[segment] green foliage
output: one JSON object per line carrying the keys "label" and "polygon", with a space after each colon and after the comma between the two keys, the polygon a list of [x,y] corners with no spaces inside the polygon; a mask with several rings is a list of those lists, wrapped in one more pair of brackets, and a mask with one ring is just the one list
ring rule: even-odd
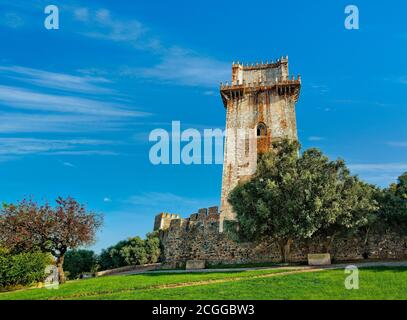
{"label": "green foliage", "polygon": [[69,279],[76,279],[80,274],[84,273],[93,272],[97,271],[97,257],[93,251],[87,250],[69,250],[65,255],[63,267],[66,272],[69,273]]}
{"label": "green foliage", "polygon": [[137,236],[138,237],[130,238],[125,246],[120,250],[120,254],[123,258],[127,266],[128,265],[139,265],[147,263],[147,259],[144,240]]}
{"label": "green foliage", "polygon": [[123,258],[121,254],[121,249],[126,245],[127,241],[119,241],[116,245],[106,248],[108,249],[103,249],[99,257],[99,263],[102,270],[110,269],[115,268],[121,267],[126,265],[126,263]]}
{"label": "green foliage", "polygon": [[379,213],[380,215],[381,227],[388,231],[393,231],[398,233],[402,235],[407,235],[407,172],[398,178],[398,183],[392,184],[388,188],[377,194],[377,198],[380,204],[380,209]]}
{"label": "green foliage", "polygon": [[330,241],[339,233],[352,231],[368,223],[368,215],[374,213],[377,209],[377,205],[373,197],[375,188],[362,182],[356,177],[351,175],[345,164],[342,160],[331,161],[317,149],[310,149],[299,155],[299,143],[285,140],[274,144],[272,151],[263,155],[259,160],[255,176],[248,182],[238,186],[230,193],[229,200],[237,215],[240,227],[239,232],[241,238],[251,241],[261,241],[265,238],[273,239],[279,243],[283,258],[294,240],[303,240],[318,236],[326,241],[326,249],[329,250]]}
{"label": "green foliage", "polygon": [[243,236],[242,238],[239,234],[239,223],[235,220],[224,220],[223,223],[223,231],[226,235],[227,233],[228,238],[232,239],[233,241],[240,242],[241,240],[245,240]]}
{"label": "green foliage", "polygon": [[63,268],[64,255],[68,249],[74,249],[84,245],[89,245],[93,243],[95,239],[97,229],[101,227],[103,220],[102,216],[86,209],[84,205],[79,203],[74,199],[70,197],[65,198],[58,197],[56,200],[56,206],[52,207],[47,203],[43,205],[38,204],[32,199],[29,200],[25,199],[14,204],[10,204],[4,205],[0,212],[0,244],[16,253],[21,252],[32,252],[38,250],[52,254],[56,259],[56,265],[58,269],[59,280],[62,284],[65,280]]}
{"label": "green foliage", "polygon": [[116,245],[103,250],[99,258],[99,263],[102,270],[110,269],[130,265],[139,265],[149,263],[154,263],[158,261],[160,254],[160,241],[157,233],[149,233],[144,241],[139,236],[118,242]]}
{"label": "green foliage", "polygon": [[45,277],[45,270],[46,266],[52,263],[52,259],[49,254],[47,254],[40,252],[32,252],[13,254],[8,250],[0,247],[0,288],[6,288],[18,286],[25,286],[43,281]]}
{"label": "green foliage", "polygon": [[153,232],[147,234],[145,242],[145,249],[148,263],[155,263],[159,260],[161,252],[160,245],[160,240],[158,236],[158,232]]}

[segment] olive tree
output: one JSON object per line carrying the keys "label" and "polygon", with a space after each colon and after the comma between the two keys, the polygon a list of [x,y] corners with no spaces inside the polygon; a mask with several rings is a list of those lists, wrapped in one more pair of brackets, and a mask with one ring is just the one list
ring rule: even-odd
{"label": "olive tree", "polygon": [[377,209],[376,203],[373,198],[372,187],[360,181],[356,176],[352,176],[342,160],[331,161],[317,149],[306,150],[303,154],[299,154],[300,145],[296,142],[285,140],[273,144],[273,149],[259,158],[256,172],[253,178],[246,183],[238,185],[229,195],[229,201],[236,213],[239,224],[238,236],[243,240],[252,241],[261,241],[268,239],[276,242],[279,246],[283,262],[289,260],[290,248],[294,241],[309,239],[318,235],[323,239],[325,250],[329,251],[332,240],[337,235],[342,232],[358,228],[368,222],[367,214]]}
{"label": "olive tree", "polygon": [[0,215],[0,245],[1,245],[15,252],[21,252],[37,250],[51,253],[55,258],[59,274],[59,280],[62,284],[65,280],[63,269],[64,257],[68,249],[74,249],[84,245],[88,245],[94,242],[97,229],[102,225],[102,217],[98,214],[86,210],[85,206],[79,203],[74,199],[70,197],[65,199],[60,197],[56,201],[56,206],[52,207],[47,203],[43,205],[39,205],[32,200],[24,200],[14,204],[4,205]]}

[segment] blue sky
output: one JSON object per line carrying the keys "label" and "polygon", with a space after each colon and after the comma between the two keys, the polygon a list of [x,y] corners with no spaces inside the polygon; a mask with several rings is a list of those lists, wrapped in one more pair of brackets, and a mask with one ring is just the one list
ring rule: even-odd
{"label": "blue sky", "polygon": [[[2,0],[0,4],[0,201],[12,202],[30,195],[41,201],[70,195],[87,204],[90,209],[105,213],[105,223],[94,249],[99,250],[129,236],[140,235],[152,230],[154,215],[162,211],[179,213],[184,217],[200,208],[219,204],[222,165],[179,165],[155,166],[150,163],[148,133],[155,128],[169,128],[172,120],[180,120],[183,128],[224,128],[225,113],[218,91],[219,82],[230,79],[232,61],[254,62],[275,59],[289,54],[291,73],[302,75],[302,91],[297,107],[297,119],[300,140],[304,148],[316,146],[332,158],[343,157],[353,171],[369,182],[384,186],[394,181],[407,167],[407,115],[406,100],[407,78],[407,26],[405,22],[407,4],[402,1],[377,2],[369,1],[291,1],[289,6],[280,1],[223,1],[219,2],[161,1],[35,1]],[[60,30],[44,29],[44,6],[54,4],[60,8]],[[347,4],[356,4],[360,11],[360,30],[346,30],[344,9]]]}

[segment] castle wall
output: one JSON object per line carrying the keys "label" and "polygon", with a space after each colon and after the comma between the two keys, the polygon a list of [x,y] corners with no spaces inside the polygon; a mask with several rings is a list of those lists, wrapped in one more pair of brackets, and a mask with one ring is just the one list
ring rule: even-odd
{"label": "castle wall", "polygon": [[[260,244],[248,243],[237,243],[229,232],[219,232],[219,214],[213,210],[210,214],[195,214],[187,219],[173,219],[168,229],[160,230],[160,235],[163,246],[163,256],[167,265],[174,267],[184,265],[187,260],[204,260],[210,264],[226,264],[256,262],[279,262],[281,258],[279,248],[276,243],[264,242]],[[400,237],[396,234],[378,235],[373,234],[368,243],[369,258],[376,259],[407,259],[407,237]],[[362,239],[354,238],[338,239],[333,243],[331,252],[332,258],[339,261],[352,260],[362,260],[365,249]],[[315,238],[311,244],[294,242],[291,249],[291,262],[307,262],[307,254],[324,252],[320,242]]]}

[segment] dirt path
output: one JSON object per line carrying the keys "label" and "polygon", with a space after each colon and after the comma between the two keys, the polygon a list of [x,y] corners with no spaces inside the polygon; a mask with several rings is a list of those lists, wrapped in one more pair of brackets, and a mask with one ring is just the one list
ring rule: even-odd
{"label": "dirt path", "polygon": [[[229,268],[209,269],[187,270],[166,270],[146,271],[141,273],[200,273],[223,272],[241,271],[264,270],[279,269],[300,271],[313,270],[337,269],[341,269],[347,266],[352,265],[359,267],[357,268],[370,267],[377,267],[381,266],[386,267],[386,266],[393,267],[407,267],[407,261],[372,261],[370,262],[351,262],[345,263],[335,264],[324,266],[317,266],[319,267],[304,265],[306,266],[291,266],[279,265],[271,267],[261,267],[239,268]],[[138,274],[142,272],[132,271],[120,273],[118,274],[122,275]]]}

